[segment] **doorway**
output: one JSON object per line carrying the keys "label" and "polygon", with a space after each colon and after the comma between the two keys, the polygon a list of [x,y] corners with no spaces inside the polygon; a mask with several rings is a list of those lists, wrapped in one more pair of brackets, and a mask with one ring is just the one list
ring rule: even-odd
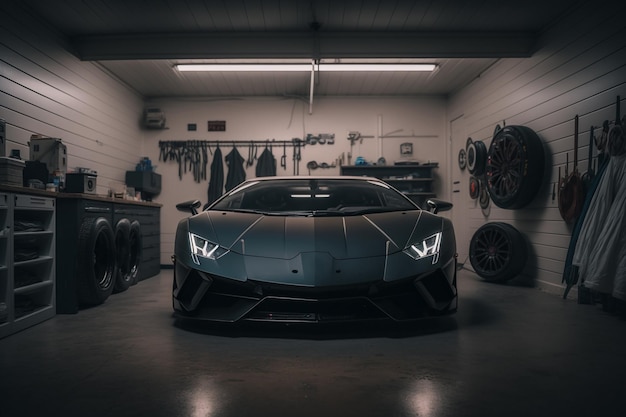
{"label": "doorway", "polygon": [[453,205],[451,216],[455,229],[458,258],[459,263],[464,263],[468,260],[469,250],[468,225],[468,211],[469,207],[468,202],[469,197],[467,192],[469,185],[469,181],[470,175],[466,168],[462,170],[459,161],[459,151],[466,148],[466,139],[464,121],[463,115],[462,115],[450,121],[450,158],[449,165],[451,168],[451,197]]}

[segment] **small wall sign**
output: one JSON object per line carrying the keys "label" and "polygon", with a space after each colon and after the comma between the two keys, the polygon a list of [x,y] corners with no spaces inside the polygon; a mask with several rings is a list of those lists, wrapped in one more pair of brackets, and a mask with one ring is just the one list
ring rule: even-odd
{"label": "small wall sign", "polygon": [[208,131],[217,132],[221,132],[226,131],[226,121],[208,121]]}
{"label": "small wall sign", "polygon": [[402,143],[400,146],[400,151],[401,155],[412,155],[413,153],[413,144],[409,142],[405,142],[407,143]]}

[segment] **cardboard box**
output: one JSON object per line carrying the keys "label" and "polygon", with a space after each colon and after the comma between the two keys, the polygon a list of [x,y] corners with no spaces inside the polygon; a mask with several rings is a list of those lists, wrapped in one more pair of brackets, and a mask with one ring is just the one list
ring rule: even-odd
{"label": "cardboard box", "polygon": [[67,172],[67,151],[66,147],[59,138],[51,138],[35,136],[31,136],[29,143],[30,149],[30,160],[39,161],[45,163],[50,174],[57,172],[64,176]]}

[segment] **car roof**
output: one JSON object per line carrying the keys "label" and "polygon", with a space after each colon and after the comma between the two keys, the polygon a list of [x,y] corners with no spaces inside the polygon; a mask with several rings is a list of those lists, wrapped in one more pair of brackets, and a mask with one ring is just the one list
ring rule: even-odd
{"label": "car roof", "polygon": [[283,180],[309,180],[313,179],[322,180],[349,180],[372,181],[383,181],[378,178],[366,176],[343,176],[339,175],[323,176],[315,176],[308,175],[304,176],[274,176],[260,177],[250,178],[245,181],[260,181]]}

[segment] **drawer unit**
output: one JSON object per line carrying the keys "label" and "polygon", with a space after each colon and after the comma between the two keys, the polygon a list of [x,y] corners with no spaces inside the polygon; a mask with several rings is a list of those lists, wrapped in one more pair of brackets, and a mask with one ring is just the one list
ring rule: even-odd
{"label": "drawer unit", "polygon": [[9,310],[12,301],[9,298],[10,291],[9,278],[9,260],[12,256],[12,248],[9,242],[10,238],[12,213],[9,203],[9,194],[5,193],[0,193],[0,337],[4,334],[8,334],[10,325],[9,320]]}
{"label": "drawer unit", "polygon": [[55,217],[55,198],[21,194],[0,193],[0,338],[31,326],[56,315],[55,276],[55,234],[56,230]]}

